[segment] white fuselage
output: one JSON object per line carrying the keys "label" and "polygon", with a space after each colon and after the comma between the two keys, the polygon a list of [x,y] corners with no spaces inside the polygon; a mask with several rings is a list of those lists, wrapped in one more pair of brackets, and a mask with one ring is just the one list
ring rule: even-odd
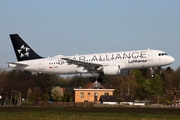
{"label": "white fuselage", "polygon": [[[120,65],[121,69],[139,69],[143,68],[156,67],[168,65],[175,61],[173,57],[168,55],[164,52],[159,50],[138,50],[136,51],[114,52],[110,53],[90,54],[85,55],[67,56],[57,56],[49,58],[44,58],[17,62],[15,63],[21,64],[25,64],[28,66],[19,65],[11,63],[10,62],[9,67],[11,67],[15,69],[22,69],[22,70],[38,72],[54,74],[75,74],[80,73],[82,72],[78,70],[82,67],[81,64],[77,64],[78,63],[77,61],[82,61],[86,63],[95,64],[101,64],[102,66],[106,66],[115,64]],[[63,59],[61,58],[66,58],[76,60],[76,64],[74,64]],[[84,71],[81,73],[91,73],[91,71]],[[87,66],[90,67],[92,66]]]}

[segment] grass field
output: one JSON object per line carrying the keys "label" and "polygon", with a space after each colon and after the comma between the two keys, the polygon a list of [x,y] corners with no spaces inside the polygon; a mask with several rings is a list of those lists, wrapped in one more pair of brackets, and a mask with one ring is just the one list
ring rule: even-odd
{"label": "grass field", "polygon": [[0,107],[0,120],[93,120],[116,120],[120,119],[125,120],[180,120],[180,109],[174,108],[122,108],[104,107],[106,108],[98,107]]}

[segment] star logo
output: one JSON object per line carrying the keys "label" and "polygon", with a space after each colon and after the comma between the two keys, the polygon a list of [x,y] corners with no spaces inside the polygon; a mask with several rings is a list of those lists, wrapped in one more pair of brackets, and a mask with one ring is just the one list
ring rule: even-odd
{"label": "star logo", "polygon": [[20,47],[21,48],[17,50],[20,56],[20,58],[27,57],[29,57],[29,52],[30,48],[26,47],[23,45]]}

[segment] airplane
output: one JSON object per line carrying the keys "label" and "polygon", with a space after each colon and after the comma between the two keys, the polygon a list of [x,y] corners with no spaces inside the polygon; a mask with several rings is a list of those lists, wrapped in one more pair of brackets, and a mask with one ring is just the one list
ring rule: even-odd
{"label": "airplane", "polygon": [[[157,67],[165,66],[170,64],[174,62],[175,60],[173,57],[164,52],[160,50],[151,50],[153,49],[139,50],[130,51],[118,52],[105,53],[91,54],[79,55],[69,56],[57,55],[53,57],[42,57],[35,52],[18,34],[10,34],[10,38],[17,58],[18,62],[8,62],[8,67],[12,68],[16,70],[30,71],[34,72],[43,73],[64,75],[67,74],[84,74],[88,73],[92,75],[89,80],[92,82],[96,81],[101,82],[103,81],[102,75],[113,75],[126,76],[130,74],[130,70],[133,69],[139,69],[150,68],[152,77],[154,76],[154,73],[152,68]],[[98,77],[94,77],[97,75],[98,73]]]}

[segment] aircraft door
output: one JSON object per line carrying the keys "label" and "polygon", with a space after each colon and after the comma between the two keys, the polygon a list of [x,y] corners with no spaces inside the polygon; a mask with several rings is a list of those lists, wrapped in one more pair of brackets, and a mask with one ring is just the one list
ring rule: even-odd
{"label": "aircraft door", "polygon": [[44,70],[44,60],[40,60],[39,63],[39,70]]}
{"label": "aircraft door", "polygon": [[147,57],[148,61],[152,61],[153,59],[153,52],[148,50],[148,52]]}

